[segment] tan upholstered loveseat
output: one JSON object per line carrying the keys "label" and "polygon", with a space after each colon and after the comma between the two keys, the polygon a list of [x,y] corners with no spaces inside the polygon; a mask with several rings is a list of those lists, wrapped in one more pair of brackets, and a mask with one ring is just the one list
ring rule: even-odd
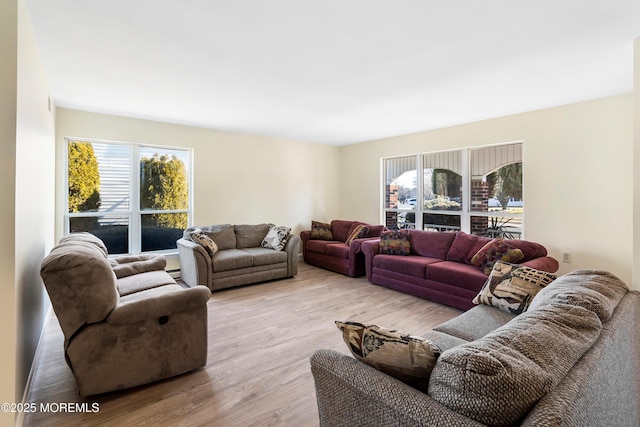
{"label": "tan upholstered loveseat", "polygon": [[428,390],[414,388],[351,357],[331,350],[317,350],[310,359],[315,382],[321,426],[471,426],[494,425],[557,426],[597,426],[638,427],[640,417],[640,293],[628,290],[625,284],[610,274],[602,271],[579,270],[557,279],[536,295],[527,311],[517,316],[486,305],[479,305],[423,335],[442,349],[428,381]]}
{"label": "tan upholstered loveseat", "polygon": [[[181,278],[189,286],[203,285],[212,290],[216,290],[277,279],[293,277],[297,274],[297,265],[299,253],[300,239],[297,235],[290,234],[284,239],[286,243],[282,249],[263,248],[262,243],[274,224],[241,225],[221,224],[216,225],[186,228],[182,238],[177,241],[180,260]],[[191,236],[194,231],[199,231],[215,242],[216,249],[212,253],[201,244],[194,242]],[[282,229],[287,227],[276,227]]]}
{"label": "tan upholstered loveseat", "polygon": [[207,303],[211,291],[202,287],[186,289],[176,283],[164,269],[166,262],[162,256],[131,256],[109,259],[106,247],[100,239],[88,233],[74,233],[62,239],[42,262],[41,275],[65,339],[64,344],[65,358],[76,380],[80,394],[84,396],[133,387],[187,372],[205,365],[207,358]]}

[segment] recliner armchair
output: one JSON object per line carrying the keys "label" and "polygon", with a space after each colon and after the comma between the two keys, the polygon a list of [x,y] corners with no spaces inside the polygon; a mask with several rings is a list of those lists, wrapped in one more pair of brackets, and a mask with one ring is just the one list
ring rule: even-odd
{"label": "recliner armchair", "polygon": [[64,347],[66,360],[76,380],[80,395],[85,396],[137,386],[181,374],[205,365],[207,357],[207,302],[211,294],[207,287],[184,288],[175,282],[164,269],[166,262],[163,256],[122,257],[109,260],[106,247],[100,239],[88,233],[73,233],[60,241],[42,262],[41,275],[65,338]]}

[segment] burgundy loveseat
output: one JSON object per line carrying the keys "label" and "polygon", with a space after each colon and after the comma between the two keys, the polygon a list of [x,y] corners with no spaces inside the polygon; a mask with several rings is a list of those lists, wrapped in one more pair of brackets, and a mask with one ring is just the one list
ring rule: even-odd
{"label": "burgundy loveseat", "polygon": [[[472,301],[481,289],[488,277],[481,268],[471,263],[473,256],[493,239],[486,237],[471,235],[460,231],[455,233],[415,230],[408,230],[410,246],[410,255],[391,255],[379,253],[379,239],[374,239],[364,242],[361,247],[365,260],[366,277],[370,282],[464,310],[469,309],[475,305]],[[521,250],[525,257],[518,263],[537,269],[553,273],[558,270],[559,264],[554,258],[547,256],[547,250],[540,244],[524,240],[507,240],[508,244]]]}
{"label": "burgundy loveseat", "polygon": [[[333,220],[329,225],[333,236],[332,240],[311,239],[311,230],[300,231],[300,237],[303,249],[303,258],[306,263],[353,277],[363,276],[365,274],[364,259],[360,249],[363,242],[372,239],[378,238],[386,228],[382,225],[372,225],[357,221],[339,220]],[[367,237],[356,239],[349,245],[345,243],[354,227],[361,224],[367,226],[368,230]]]}

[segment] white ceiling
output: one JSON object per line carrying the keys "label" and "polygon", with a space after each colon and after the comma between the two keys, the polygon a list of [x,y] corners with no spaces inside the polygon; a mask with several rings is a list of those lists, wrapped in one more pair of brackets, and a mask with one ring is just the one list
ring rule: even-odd
{"label": "white ceiling", "polygon": [[640,36],[640,0],[272,0],[113,0],[109,1],[69,0],[27,0],[54,103],[59,107],[107,113],[240,132],[340,145],[404,134],[633,91],[633,39]]}

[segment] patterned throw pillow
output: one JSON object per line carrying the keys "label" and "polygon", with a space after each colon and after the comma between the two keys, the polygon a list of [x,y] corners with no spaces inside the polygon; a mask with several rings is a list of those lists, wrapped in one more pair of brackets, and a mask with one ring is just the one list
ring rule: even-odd
{"label": "patterned throw pillow", "polygon": [[213,257],[219,249],[218,245],[208,236],[204,233],[198,229],[191,232],[189,236],[192,241],[202,246],[206,250],[210,257]]}
{"label": "patterned throw pillow", "polygon": [[430,374],[441,352],[440,348],[429,340],[387,329],[374,325],[365,325],[355,322],[336,322],[337,327],[342,331],[344,341],[355,358],[389,375],[406,383],[426,390]]}
{"label": "patterned throw pillow", "polygon": [[497,261],[494,266],[490,274],[488,279],[479,293],[472,301],[476,304],[483,304],[496,307],[503,311],[515,314],[520,314],[526,311],[531,301],[539,291],[556,279],[556,275],[521,265],[508,263],[501,261]]}
{"label": "patterned throw pillow", "polygon": [[524,254],[521,250],[510,245],[502,239],[493,239],[481,248],[471,259],[471,263],[482,269],[486,275],[490,274],[495,263],[499,260],[512,263],[516,263],[524,258]]}
{"label": "patterned throw pillow", "polygon": [[364,225],[360,224],[354,226],[352,230],[345,242],[347,245],[351,245],[351,244],[355,239],[362,238],[366,237],[369,231],[368,227]]}
{"label": "patterned throw pillow", "polygon": [[286,244],[290,234],[291,228],[282,226],[278,226],[272,225],[266,235],[262,241],[261,246],[265,248],[276,249],[274,250],[282,251]]}
{"label": "patterned throw pillow", "polygon": [[333,236],[330,224],[320,222],[316,221],[312,221],[310,236],[311,239],[322,240],[333,240]]}
{"label": "patterned throw pillow", "polygon": [[395,231],[383,232],[380,237],[379,246],[379,253],[383,254],[400,255],[409,255],[410,251],[410,247],[409,234],[407,230],[401,230],[399,231]]}

